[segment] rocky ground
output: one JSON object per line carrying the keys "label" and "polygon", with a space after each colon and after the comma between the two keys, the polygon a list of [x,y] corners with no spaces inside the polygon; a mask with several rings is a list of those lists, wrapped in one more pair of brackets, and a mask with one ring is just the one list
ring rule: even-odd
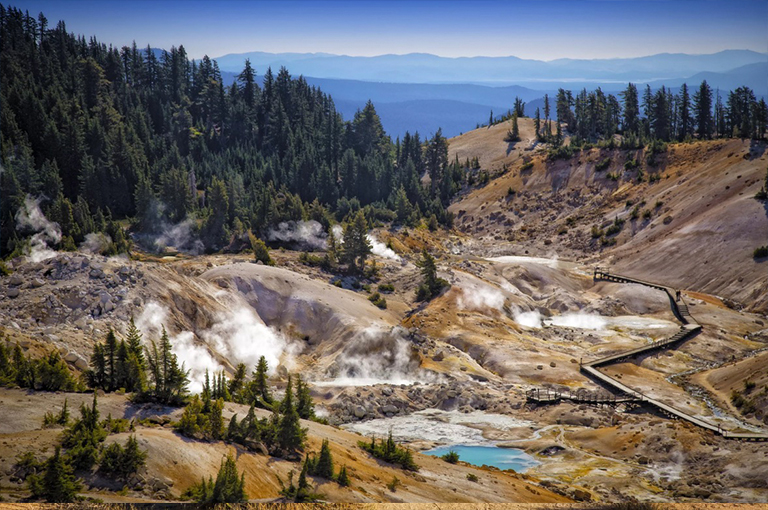
{"label": "rocky ground", "polygon": [[[679,287],[704,332],[676,348],[606,368],[613,376],[643,392],[730,430],[765,430],[768,423],[765,366],[768,341],[763,292],[768,286],[764,263],[742,254],[768,227],[750,197],[766,155],[737,141],[685,145],[670,149],[659,183],[609,183],[592,169],[600,151],[548,167],[538,149],[488,150],[480,164],[498,170],[499,177],[462,197],[454,206],[458,228],[445,234],[404,228],[374,233],[398,255],[374,256],[380,275],[364,285],[301,263],[298,252],[274,249],[275,268],[253,263],[247,255],[234,255],[108,258],[81,253],[62,253],[41,262],[11,261],[12,275],[0,278],[0,336],[36,355],[58,348],[75,373],[85,370],[92,346],[112,328],[121,335],[133,317],[148,341],[158,339],[161,325],[167,328],[177,353],[191,371],[194,391],[205,369],[231,371],[239,361],[251,366],[262,353],[271,360],[273,384],[280,388],[290,372],[309,380],[318,411],[332,426],[308,425],[315,438],[334,437],[339,456],[359,470],[354,492],[325,486],[330,501],[500,501],[617,500],[628,496],[657,501],[762,502],[768,500],[766,443],[738,443],[632,406],[600,407],[568,404],[538,407],[525,403],[525,391],[535,387],[606,392],[579,372],[579,361],[634,348],[672,334],[679,328],[664,293],[641,286],[592,281],[592,271],[598,265]],[[452,472],[444,462],[418,457],[428,468],[393,494],[383,487],[394,472],[361,456],[354,431],[383,435],[390,429],[417,450],[466,439],[524,449],[540,463],[525,474],[541,484],[530,486],[524,478],[481,469],[489,484],[467,485],[468,465]],[[151,460],[146,473],[132,482],[128,499],[175,498],[199,476],[187,465],[201,465],[212,473],[231,446],[183,441],[168,428],[179,410],[134,407],[121,395],[105,395],[102,403],[112,415],[150,418],[137,433]],[[25,448],[49,449],[59,431],[40,428],[44,411],[88,397],[2,390],[0,406],[12,419],[0,420],[0,491],[15,498],[21,494],[11,460]],[[253,499],[275,498],[279,486],[273,474],[287,475],[293,464],[239,450]],[[664,202],[646,223],[626,223],[615,246],[597,247],[588,230],[628,211],[627,201]],[[439,271],[452,287],[426,305],[413,300],[420,277],[415,261],[424,246],[436,253]],[[475,151],[498,133],[497,126],[453,145],[451,150]],[[386,310],[376,307],[368,298],[380,284],[391,284]],[[88,485],[105,500],[122,500],[104,480],[92,479]],[[697,193],[724,204],[717,214],[698,209]],[[752,408],[734,406],[731,397],[738,390],[755,403]],[[726,265],[722,242],[739,248]],[[534,166],[524,171],[513,166],[530,157]],[[245,411],[229,404],[227,414]]]}

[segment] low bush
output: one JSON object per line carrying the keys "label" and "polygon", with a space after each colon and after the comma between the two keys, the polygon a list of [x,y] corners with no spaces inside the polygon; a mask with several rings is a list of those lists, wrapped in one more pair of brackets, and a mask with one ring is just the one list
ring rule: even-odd
{"label": "low bush", "polygon": [[387,303],[385,298],[378,292],[377,292],[373,294],[367,298],[376,306],[382,309],[386,309],[387,307]]}
{"label": "low bush", "polygon": [[595,164],[595,170],[597,171],[601,171],[605,170],[609,167],[611,162],[611,158],[610,157],[606,157]]}
{"label": "low bush", "polygon": [[451,464],[457,464],[459,460],[459,455],[456,451],[452,450],[449,451],[449,452],[441,456],[441,459]]}

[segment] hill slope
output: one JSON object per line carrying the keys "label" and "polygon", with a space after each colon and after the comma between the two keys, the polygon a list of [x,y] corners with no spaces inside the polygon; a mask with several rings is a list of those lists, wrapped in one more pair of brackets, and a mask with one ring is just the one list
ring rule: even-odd
{"label": "hill slope", "polygon": [[[529,253],[601,261],[629,275],[663,281],[675,286],[719,295],[764,312],[768,310],[768,261],[752,258],[753,250],[768,239],[767,205],[753,198],[764,182],[768,157],[765,144],[732,139],[669,145],[663,153],[655,155],[655,166],[647,162],[648,150],[592,149],[578,152],[567,160],[548,161],[545,152],[512,150],[503,140],[509,125],[501,124],[491,128],[472,131],[450,141],[450,158],[479,157],[482,168],[500,175],[486,186],[470,190],[451,206],[460,229],[478,239],[468,244],[499,254]],[[622,224],[617,234],[602,236],[616,219]],[[523,138],[533,135],[524,121],[520,127]]]}

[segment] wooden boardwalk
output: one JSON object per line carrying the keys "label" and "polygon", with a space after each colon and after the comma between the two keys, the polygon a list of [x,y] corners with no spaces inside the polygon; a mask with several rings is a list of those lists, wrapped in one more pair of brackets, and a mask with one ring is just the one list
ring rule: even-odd
{"label": "wooden boardwalk", "polygon": [[672,336],[635,349],[614,354],[585,363],[580,363],[580,371],[591,378],[617,391],[619,395],[596,394],[591,392],[577,391],[578,392],[533,389],[526,392],[526,399],[530,402],[541,404],[555,403],[564,399],[580,403],[603,404],[615,404],[625,402],[635,402],[650,405],[669,417],[682,419],[727,438],[754,441],[768,441],[768,434],[748,432],[736,432],[723,429],[720,425],[716,425],[696,417],[658,400],[645,395],[602,372],[597,368],[607,365],[622,362],[635,356],[670,348],[697,335],[703,329],[690,314],[688,307],[678,290],[666,286],[609,273],[598,268],[594,273],[595,280],[644,285],[667,293],[673,313],[682,324],[680,329]]}

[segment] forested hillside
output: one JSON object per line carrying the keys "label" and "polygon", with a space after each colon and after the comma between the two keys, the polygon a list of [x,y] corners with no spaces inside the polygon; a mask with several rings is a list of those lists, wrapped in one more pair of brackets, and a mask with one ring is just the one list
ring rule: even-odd
{"label": "forested hillside", "polygon": [[[341,221],[352,211],[363,207],[367,219],[411,223],[430,216],[447,225],[452,219],[444,209],[464,174],[458,166],[447,165],[447,143],[440,133],[422,143],[417,133],[394,143],[385,132],[371,102],[350,121],[343,120],[330,97],[284,69],[258,78],[248,62],[232,86],[224,87],[217,64],[206,56],[199,62],[189,60],[182,45],[161,53],[130,47],[118,48],[68,33],[63,20],[52,29],[43,14],[36,19],[16,8],[0,6],[0,105],[2,129],[2,187],[0,256],[24,252],[29,236],[39,229],[35,218],[39,211],[62,228],[46,240],[60,249],[74,249],[92,232],[103,232],[111,237],[106,252],[126,251],[131,243],[123,228],[150,235],[184,221],[208,252],[240,245],[249,229],[262,237],[270,227],[287,220],[316,219],[327,229],[331,222]],[[419,178],[426,171],[433,177],[426,189]],[[22,207],[26,221],[18,221]]]}

